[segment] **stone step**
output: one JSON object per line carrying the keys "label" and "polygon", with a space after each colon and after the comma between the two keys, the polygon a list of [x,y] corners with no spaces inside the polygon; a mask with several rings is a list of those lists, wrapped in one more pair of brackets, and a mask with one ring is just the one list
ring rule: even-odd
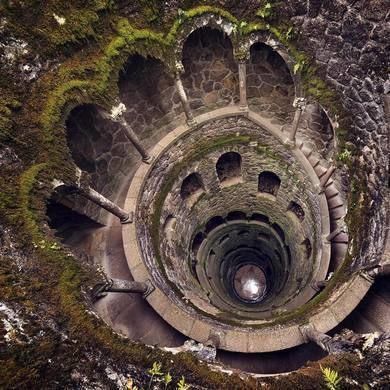
{"label": "stone step", "polygon": [[311,148],[305,144],[303,144],[301,149],[303,154],[304,154],[306,158],[310,158],[309,157],[312,153],[313,152]]}
{"label": "stone step", "polygon": [[344,260],[345,257],[347,253],[348,248],[348,244],[344,243],[332,242],[331,247],[331,259],[330,270],[333,271],[337,270]]}
{"label": "stone step", "polygon": [[328,201],[334,197],[340,194],[338,190],[335,186],[336,185],[330,185],[325,188],[325,194]]}
{"label": "stone step", "polygon": [[328,204],[329,209],[333,209],[338,207],[343,206],[344,203],[341,197],[342,196],[335,196],[331,198],[327,198]]}
{"label": "stone step", "polygon": [[326,168],[321,165],[317,165],[314,169],[318,177],[320,178],[327,172],[327,168]]}
{"label": "stone step", "polygon": [[331,241],[334,243],[348,243],[349,239],[348,240],[348,235],[347,233],[341,232]]}
{"label": "stone step", "polygon": [[313,154],[311,154],[308,159],[308,160],[313,167],[314,168],[320,164],[320,160]]}
{"label": "stone step", "polygon": [[340,219],[345,216],[345,212],[344,207],[339,207],[329,210],[330,214],[330,218],[334,220],[336,220]]}

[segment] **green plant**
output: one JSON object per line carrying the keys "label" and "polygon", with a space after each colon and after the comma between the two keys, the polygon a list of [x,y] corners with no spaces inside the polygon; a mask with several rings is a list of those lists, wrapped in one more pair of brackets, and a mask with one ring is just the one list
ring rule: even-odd
{"label": "green plant", "polygon": [[267,2],[264,6],[257,11],[256,15],[264,19],[269,18],[272,14],[273,12],[272,7],[273,7],[271,3]]}
{"label": "green plant", "polygon": [[328,367],[322,368],[324,367],[320,366],[321,371],[323,375],[323,377],[326,383],[326,387],[331,390],[336,390],[340,389],[339,384],[343,378],[339,376],[338,372]]}
{"label": "green plant", "polygon": [[172,377],[169,372],[164,375],[164,379],[165,389],[167,388],[168,384],[172,382]]}
{"label": "green plant", "polygon": [[299,72],[301,72],[303,70],[306,63],[305,60],[298,60],[294,65],[293,69],[293,73],[296,74]]}
{"label": "green plant", "polygon": [[164,374],[161,372],[162,364],[159,362],[154,362],[152,368],[148,370],[148,372],[151,376],[150,381],[148,387],[148,389],[151,389],[151,387],[153,380],[155,376],[161,376]]}
{"label": "green plant", "polygon": [[345,163],[349,161],[352,155],[351,151],[347,150],[349,149],[345,149],[337,155],[337,160]]}
{"label": "green plant", "polygon": [[138,390],[138,387],[137,386],[133,386],[133,380],[130,378],[129,378],[126,383],[126,390]]}
{"label": "green plant", "polygon": [[295,35],[295,34],[294,30],[292,26],[290,26],[287,31],[286,31],[284,35],[286,40],[289,41],[293,39]]}
{"label": "green plant", "polygon": [[177,390],[188,390],[190,387],[190,385],[186,384],[185,380],[186,379],[182,376],[180,380],[177,385]]}

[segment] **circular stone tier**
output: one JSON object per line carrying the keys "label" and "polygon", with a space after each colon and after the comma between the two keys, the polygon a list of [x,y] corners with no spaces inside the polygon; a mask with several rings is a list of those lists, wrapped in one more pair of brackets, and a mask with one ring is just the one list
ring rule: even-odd
{"label": "circular stone tier", "polygon": [[127,209],[135,211],[135,223],[123,227],[124,248],[131,273],[136,280],[143,281],[149,280],[156,288],[147,298],[152,307],[170,324],[184,334],[200,342],[214,342],[218,348],[243,352],[261,352],[287,348],[303,343],[304,339],[296,323],[278,320],[287,314],[295,312],[311,299],[317,292],[311,282],[324,280],[327,274],[330,256],[330,246],[326,238],[329,234],[329,215],[325,195],[319,190],[319,180],[313,169],[299,149],[285,146],[279,127],[255,114],[228,113],[221,110],[214,117],[209,113],[198,119],[198,125],[191,128],[183,126],[168,134],[153,150],[155,158],[151,165],[142,165],[135,175],[128,191],[126,202]]}

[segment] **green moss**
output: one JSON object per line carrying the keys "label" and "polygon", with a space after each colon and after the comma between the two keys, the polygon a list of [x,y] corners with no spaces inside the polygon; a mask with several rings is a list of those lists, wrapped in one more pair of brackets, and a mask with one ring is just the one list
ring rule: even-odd
{"label": "green moss", "polygon": [[110,1],[99,0],[99,1],[90,0],[83,4],[74,4],[70,7],[61,2],[53,1],[48,1],[41,10],[38,21],[33,31],[36,35],[41,37],[46,40],[48,46],[56,48],[66,45],[78,43],[82,41],[86,42],[91,39],[98,39],[96,30],[100,21],[100,16],[104,15],[103,11],[109,9],[111,5]]}
{"label": "green moss", "polygon": [[[202,6],[179,12],[171,27],[166,33],[134,28],[127,18],[115,16],[106,18],[105,11],[110,8],[112,3],[104,0],[76,1],[70,4],[60,1],[41,2],[29,0],[18,8],[14,6],[9,18],[19,36],[28,39],[31,33],[37,45],[47,41],[47,46],[42,46],[42,53],[50,53],[54,50],[61,51],[60,66],[41,77],[26,94],[32,95],[23,108],[20,121],[15,126],[15,113],[19,108],[18,98],[1,90],[2,97],[8,95],[0,104],[0,141],[8,140],[15,136],[17,128],[29,128],[24,137],[32,139],[34,165],[28,167],[18,180],[7,183],[7,190],[0,193],[0,211],[17,229],[21,244],[31,250],[31,256],[37,264],[41,273],[29,286],[30,296],[34,297],[33,291],[40,291],[41,298],[46,294],[47,301],[52,303],[53,315],[61,316],[62,325],[70,330],[70,337],[88,342],[120,360],[149,368],[154,361],[162,361],[166,369],[171,369],[179,375],[183,374],[190,381],[209,388],[256,388],[255,382],[244,382],[238,377],[211,372],[206,365],[198,362],[194,357],[184,354],[173,356],[135,343],[125,342],[100,321],[87,312],[81,292],[94,283],[97,277],[92,270],[80,265],[77,260],[62,250],[54,249],[57,242],[42,229],[45,218],[45,201],[50,193],[50,180],[66,175],[72,176],[72,166],[66,143],[64,127],[64,114],[73,105],[92,102],[108,108],[118,95],[117,86],[118,72],[131,54],[137,53],[145,57],[150,56],[160,59],[172,69],[174,65],[174,46],[178,38],[189,29],[193,20],[200,16],[210,14],[218,15],[233,25],[233,40],[250,32],[263,30],[272,32],[286,47],[297,63],[304,64],[301,70],[306,90],[313,96],[319,98],[324,105],[335,104],[330,88],[318,78],[309,58],[296,48],[291,38],[291,26],[275,19],[250,22],[239,20],[230,13],[220,8],[212,6]],[[355,179],[351,193],[348,222],[353,239],[358,243],[367,215],[365,209],[368,199],[363,178]],[[16,352],[2,367],[0,377],[12,382],[14,372],[18,372],[18,383],[33,383],[39,377],[37,368],[25,369],[26,363],[20,356],[34,361],[40,358],[30,350]],[[26,292],[10,284],[16,283],[8,268],[1,266],[0,279],[2,297],[26,297]],[[353,257],[349,256],[340,271],[331,281],[322,294],[315,298],[311,307],[323,302],[337,285],[345,279]],[[218,139],[215,143],[201,145],[199,153],[190,157],[196,159],[215,149],[233,142],[250,142],[247,138],[230,137]],[[305,316],[310,307],[280,318],[282,323],[300,315]],[[57,343],[54,339],[51,344],[43,345],[41,350],[45,357]],[[52,13],[66,18],[65,25],[58,25]],[[156,8],[152,8],[146,16],[154,21]],[[172,181],[163,189],[168,191],[176,176],[172,170]],[[31,308],[36,304],[32,299],[23,304]],[[161,210],[165,196],[155,203]],[[33,249],[33,243],[40,243],[43,239],[45,243]],[[352,252],[356,254],[360,245],[355,245]],[[83,42],[83,50],[78,52],[73,48],[80,47]],[[158,227],[158,220],[152,220],[152,226]],[[28,19],[36,18],[37,22],[31,23]],[[15,210],[9,210],[13,203]],[[18,26],[17,19],[23,21]],[[354,225],[353,220],[360,222]]]}
{"label": "green moss", "polygon": [[36,179],[39,172],[43,170],[48,164],[41,163],[32,166],[21,175],[20,182],[20,186],[19,197],[18,201],[22,216],[25,227],[28,232],[34,237],[38,236],[39,229],[35,221],[35,216],[34,211],[31,207],[31,201],[30,197],[33,187],[36,183]]}
{"label": "green moss", "polygon": [[13,117],[16,111],[20,109],[21,103],[13,96],[12,92],[0,88],[0,95],[2,98],[0,102],[0,142],[4,142],[10,139],[13,141],[18,142],[18,139],[12,134],[13,122]]}
{"label": "green moss", "polygon": [[[93,342],[98,348],[103,348],[115,354],[116,358],[128,361],[139,367],[150,367],[154,361],[161,361],[167,369],[174,371],[178,376],[183,375],[192,382],[211,385],[218,389],[221,384],[229,384],[238,388],[245,388],[246,386],[242,380],[235,376],[229,378],[222,374],[210,371],[206,364],[199,363],[197,359],[186,354],[181,354],[174,356],[155,349],[128,341],[124,343],[122,338],[116,335],[99,320],[88,312],[82,303],[84,300],[81,291],[97,282],[97,276],[94,271],[84,268],[71,256],[56,245],[51,245],[57,241],[48,237],[40,228],[44,197],[39,196],[40,207],[37,208],[32,200],[33,191],[37,180],[42,180],[46,172],[50,167],[46,164],[37,164],[30,167],[20,178],[19,207],[23,230],[26,234],[24,240],[37,243],[35,251],[40,260],[40,267],[46,267],[53,283],[44,282],[45,291],[58,301],[61,314],[66,320],[66,327],[71,338],[82,337]],[[7,369],[16,369],[22,362],[11,360],[7,362]],[[0,282],[10,282],[9,275],[0,272]],[[27,382],[31,381],[34,376],[32,371],[25,372],[28,377]],[[42,289],[43,284],[36,283],[29,289]],[[4,380],[12,381],[7,375]],[[226,144],[229,140],[219,141]],[[3,297],[6,290],[2,290]],[[20,377],[17,381],[23,381]]]}

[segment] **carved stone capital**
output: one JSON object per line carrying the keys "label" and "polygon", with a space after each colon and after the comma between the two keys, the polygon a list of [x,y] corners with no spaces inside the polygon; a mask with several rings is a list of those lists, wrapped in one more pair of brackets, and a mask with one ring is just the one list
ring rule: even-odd
{"label": "carved stone capital", "polygon": [[297,97],[294,99],[293,106],[296,108],[302,111],[305,109],[307,101],[305,98],[301,97]]}

